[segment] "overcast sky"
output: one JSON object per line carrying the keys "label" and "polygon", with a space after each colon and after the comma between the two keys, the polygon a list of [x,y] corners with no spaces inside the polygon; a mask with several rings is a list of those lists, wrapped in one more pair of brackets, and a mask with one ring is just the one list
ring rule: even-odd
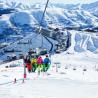
{"label": "overcast sky", "polygon": [[[73,3],[71,4],[84,3],[89,3],[93,2],[98,1],[98,0],[49,0],[50,4],[52,2],[61,3],[63,2],[67,4]],[[26,3],[33,3],[42,2],[44,3],[48,0],[6,0],[7,1],[14,1]],[[2,0],[3,2],[4,0]],[[0,1],[1,1],[1,0],[0,0]]]}

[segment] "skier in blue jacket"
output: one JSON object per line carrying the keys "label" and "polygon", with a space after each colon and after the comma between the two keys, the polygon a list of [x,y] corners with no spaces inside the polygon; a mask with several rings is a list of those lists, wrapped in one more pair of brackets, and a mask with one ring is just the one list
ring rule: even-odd
{"label": "skier in blue jacket", "polygon": [[46,57],[43,62],[43,71],[45,72],[49,69],[51,62],[47,54]]}

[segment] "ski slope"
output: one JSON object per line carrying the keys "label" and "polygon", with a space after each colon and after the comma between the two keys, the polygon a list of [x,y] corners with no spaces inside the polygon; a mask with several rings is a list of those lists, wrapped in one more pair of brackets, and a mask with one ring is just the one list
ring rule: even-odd
{"label": "ski slope", "polygon": [[[11,64],[4,64],[0,66],[0,98],[41,98],[97,98],[98,94],[98,69],[97,71],[98,66],[97,62],[98,60],[98,56],[95,54],[90,53],[92,52],[76,53],[72,54],[68,54],[68,52],[65,52],[60,54],[55,54],[51,56],[51,59],[52,63],[50,68],[47,73],[40,73],[42,74],[38,75],[37,71],[34,73],[28,73],[27,71],[27,79],[26,79],[23,84],[23,73],[24,69],[23,66],[23,62],[24,61],[20,60],[17,61],[11,63],[13,64],[19,64],[19,66],[17,67],[9,68],[5,68],[5,66],[9,66]],[[60,63],[57,66],[59,67],[56,67],[56,63]],[[14,79],[16,78],[16,83],[14,83]],[[86,71],[82,71],[85,67]],[[77,70],[74,70],[75,69]]]}
{"label": "ski slope", "polygon": [[[24,69],[23,64],[23,60],[20,60],[0,65],[0,98],[98,98],[98,45],[98,38],[96,33],[94,34],[89,33],[84,31],[85,32],[70,30],[71,36],[71,46],[66,52],[58,54],[53,54],[50,59],[52,61],[50,69],[45,73],[41,73],[39,76],[37,71],[34,73],[29,73],[26,71],[27,72],[27,76],[26,81],[25,79],[23,83]],[[61,8],[55,5],[51,6],[49,6],[45,17],[47,18],[43,20],[45,26],[50,25],[52,26],[55,25],[55,27],[62,26],[60,27],[69,26],[77,26],[75,27],[84,26],[91,26],[88,24],[92,24],[93,28],[98,26],[98,17],[96,13],[97,6],[95,9],[95,7],[90,11],[83,9],[79,8],[78,10],[76,5],[76,9],[72,9],[70,12],[69,9]],[[16,26],[15,24],[20,27],[25,25],[26,24],[32,26],[34,26],[40,22],[40,16],[42,15],[43,9],[43,4],[35,4],[31,6],[30,5],[26,5],[19,3],[14,3],[16,2],[9,3],[8,0],[5,2],[3,7],[14,8],[18,11],[17,12],[9,15],[5,15],[1,16],[1,18],[0,23],[1,27],[5,27]],[[15,45],[18,43],[13,44],[12,47],[22,49],[23,53],[25,53],[28,49],[29,48],[35,48],[41,46],[42,42],[42,36],[40,35],[36,35],[35,33],[25,38],[25,41],[29,39],[30,39],[33,44],[29,45]],[[50,44],[44,39],[43,40],[43,47],[47,47],[48,50],[50,48]],[[4,66],[9,66],[16,63],[17,67],[4,68],[6,67]],[[3,33],[3,29],[1,28],[0,30],[2,34]],[[16,83],[14,83],[15,77],[16,79]],[[55,43],[57,42],[53,41],[51,42]],[[21,15],[23,16],[21,19]],[[87,5],[84,6],[85,8]],[[91,5],[88,5],[89,6],[91,7]]]}

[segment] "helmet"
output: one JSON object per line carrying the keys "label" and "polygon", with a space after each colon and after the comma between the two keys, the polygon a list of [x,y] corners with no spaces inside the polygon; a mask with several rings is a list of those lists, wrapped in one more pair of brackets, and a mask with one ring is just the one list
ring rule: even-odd
{"label": "helmet", "polygon": [[38,58],[42,58],[40,55]]}
{"label": "helmet", "polygon": [[47,57],[48,57],[47,53],[46,56]]}

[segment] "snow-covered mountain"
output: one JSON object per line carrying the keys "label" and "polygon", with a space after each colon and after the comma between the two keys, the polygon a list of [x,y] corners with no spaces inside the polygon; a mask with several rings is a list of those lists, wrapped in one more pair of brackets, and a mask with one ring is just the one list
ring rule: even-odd
{"label": "snow-covered mountain", "polygon": [[[95,27],[93,26],[98,26],[98,18],[96,14],[96,12],[98,8],[96,5],[97,5],[97,2],[89,4],[87,4],[79,5],[81,4],[73,5],[58,4],[54,4],[50,3],[46,13],[45,18],[43,21],[45,23],[42,25],[49,25],[50,21],[51,22],[54,24],[56,24],[64,26],[64,27],[69,26],[80,27],[84,26],[88,27],[90,26]],[[25,5],[21,3],[11,2],[5,2],[1,5],[7,8],[13,8],[17,10],[17,12],[16,12],[11,15],[10,14],[9,21],[13,24],[12,20],[11,22],[12,17],[16,17],[15,18],[13,21],[17,24],[17,23],[20,24],[19,22],[15,20],[21,20],[22,25],[25,24],[30,24],[35,22],[39,23],[41,18],[42,14],[43,13],[45,4],[34,4],[26,5],[25,3]],[[20,16],[22,16],[23,19],[22,20]],[[25,20],[28,19],[29,21]],[[87,10],[85,9],[89,9]],[[90,9],[90,12],[89,10]],[[17,18],[18,17],[20,18]]]}
{"label": "snow-covered mountain", "polygon": [[87,32],[83,32],[79,31],[81,32],[77,31],[71,31],[72,36],[71,37],[71,46],[68,51],[75,53],[74,52],[74,51],[79,52],[83,52],[88,51],[92,52],[96,54],[98,53],[98,36],[95,35],[97,34],[91,34]]}
{"label": "snow-covered mountain", "polygon": [[[61,31],[59,32],[63,32],[62,31],[66,33],[66,30],[64,29],[76,29],[73,31],[69,31],[70,35],[71,34],[70,38],[69,38],[71,42],[71,46],[69,49],[69,50],[79,52],[87,51],[88,50],[94,53],[98,53],[98,46],[97,42],[98,42],[97,38],[98,24],[98,17],[97,13],[98,11],[98,7],[96,6],[97,2],[89,4],[75,4],[77,5],[69,4],[70,5],[62,4],[57,4],[51,3],[49,4],[44,17],[41,25],[46,28],[51,27],[51,28],[55,26],[55,28],[59,28]],[[0,17],[0,42],[5,42],[6,38],[9,38],[11,34],[12,35],[16,35],[19,34],[23,36],[23,37],[28,35],[34,32],[35,28],[37,28],[41,21],[42,15],[44,10],[45,4],[38,3],[36,4],[31,4],[27,5],[22,3],[16,2],[3,2],[3,0],[0,4],[1,9],[0,10],[11,8],[15,10],[11,13],[7,14],[2,14]],[[97,31],[92,34],[91,32],[85,32],[85,30],[88,30]],[[87,10],[87,6],[91,8]],[[81,31],[75,31],[77,30],[83,30]],[[16,40],[14,39],[12,42],[13,42]],[[16,45],[14,48],[17,47]],[[12,44],[11,48],[13,46]],[[46,47],[47,49],[47,44]],[[41,39],[40,37],[39,39]],[[46,41],[45,43],[47,43]],[[33,40],[32,41],[33,43]],[[41,43],[41,40],[40,41]]]}

